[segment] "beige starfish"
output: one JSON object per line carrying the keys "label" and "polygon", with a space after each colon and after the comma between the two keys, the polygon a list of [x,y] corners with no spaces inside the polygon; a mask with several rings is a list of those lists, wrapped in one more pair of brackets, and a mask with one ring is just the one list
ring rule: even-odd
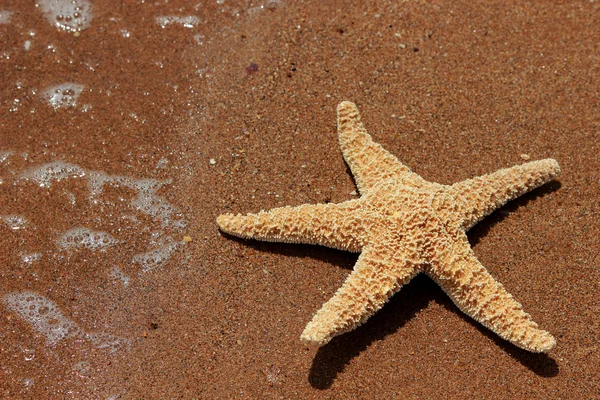
{"label": "beige starfish", "polygon": [[468,242],[466,231],[487,215],[507,202],[553,179],[560,171],[558,163],[551,158],[516,166],[448,186],[426,181],[403,164],[380,145],[374,142],[363,126],[356,105],[350,102],[341,102],[338,107],[338,127],[340,147],[362,197],[337,204],[320,204],[278,208],[244,216],[228,214],[217,217],[217,224],[222,231],[240,237],[269,241],[314,244],[361,253],[353,271],[335,294],[314,316],[301,335],[301,341],[322,346],[336,336],[354,329],[363,323],[386,303],[390,297],[419,272],[424,272],[440,285],[460,310],[516,346],[532,352],[546,352],[555,346],[555,340],[547,331],[541,330],[515,299],[486,270],[476,258]]}

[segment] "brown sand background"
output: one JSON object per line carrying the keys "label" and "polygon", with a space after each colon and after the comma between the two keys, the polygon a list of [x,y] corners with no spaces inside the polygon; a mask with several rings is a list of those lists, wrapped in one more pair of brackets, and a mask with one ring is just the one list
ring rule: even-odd
{"label": "brown sand background", "polygon": [[[31,223],[19,231],[0,224],[0,295],[30,289],[54,301],[65,315],[87,331],[103,331],[130,341],[113,353],[73,337],[51,345],[16,313],[0,306],[0,394],[1,398],[427,398],[597,398],[600,388],[600,253],[598,217],[600,138],[600,3],[596,1],[419,1],[277,2],[257,1],[191,2],[93,1],[93,22],[77,38],[50,25],[33,2],[3,0],[0,9],[15,11],[8,23],[0,25],[0,151],[14,152],[0,167],[0,214],[21,214]],[[523,157],[557,159],[564,171],[555,181],[505,206],[468,233],[477,256],[541,326],[554,334],[559,344],[547,355],[531,354],[508,344],[463,315],[431,280],[418,276],[362,327],[317,350],[303,347],[298,336],[315,311],[337,290],[356,260],[356,255],[319,247],[242,241],[220,236],[214,218],[222,212],[253,212],[278,206],[348,200],[355,187],[337,145],[334,109],[340,100],[356,101],[373,138],[428,180],[447,184],[523,162]],[[112,174],[173,180],[158,192],[179,209],[188,226],[177,230],[130,208],[134,192],[116,184],[106,187],[100,207],[88,201],[87,178],[69,178],[42,189],[17,177],[23,170],[57,160]],[[123,242],[101,251],[56,249],[56,237],[75,225],[105,231]],[[145,274],[131,259],[171,237],[180,241],[185,234],[194,240],[178,248],[167,263]],[[64,81],[86,85],[76,107],[54,110],[40,97],[41,90]],[[197,16],[200,22],[190,29],[177,24],[161,28],[155,18],[162,15]],[[116,266],[131,279],[128,288],[109,274]],[[42,259],[29,265],[21,259],[24,251],[39,251]],[[128,213],[140,219],[137,225],[122,216]]]}

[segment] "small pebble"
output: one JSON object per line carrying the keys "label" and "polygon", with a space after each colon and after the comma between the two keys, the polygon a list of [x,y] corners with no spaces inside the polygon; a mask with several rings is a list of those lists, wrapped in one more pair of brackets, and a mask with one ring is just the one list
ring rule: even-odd
{"label": "small pebble", "polygon": [[258,71],[259,67],[258,65],[254,63],[250,63],[246,68],[245,66],[245,73],[248,75],[250,75]]}

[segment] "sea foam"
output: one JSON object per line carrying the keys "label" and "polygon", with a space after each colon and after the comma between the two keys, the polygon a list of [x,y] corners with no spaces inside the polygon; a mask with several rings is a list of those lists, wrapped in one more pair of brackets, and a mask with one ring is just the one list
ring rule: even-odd
{"label": "sea foam", "polygon": [[71,177],[81,177],[85,176],[85,171],[80,167],[76,165],[59,161],[54,161],[25,171],[21,174],[21,178],[35,182],[41,187],[50,187],[52,183],[58,181]]}
{"label": "sea foam", "polygon": [[75,249],[86,249],[94,251],[103,249],[107,247],[113,246],[119,243],[119,241],[106,232],[93,230],[88,228],[81,227],[70,229],[61,235],[57,243],[60,248],[72,250]]}
{"label": "sea foam", "polygon": [[128,339],[105,333],[93,332],[86,332],[82,329],[73,321],[64,315],[56,303],[41,295],[32,291],[23,291],[6,294],[1,300],[9,310],[15,313],[31,326],[36,331],[44,337],[48,346],[53,346],[60,341],[69,338],[84,338],[94,346],[100,349],[107,349],[111,353],[130,344],[130,340]]}
{"label": "sea foam", "polygon": [[48,21],[53,25],[62,30],[70,32],[78,32],[87,28],[92,20],[92,11],[90,2],[87,0],[38,0],[37,4],[45,15]]}
{"label": "sea foam", "polygon": [[63,315],[56,303],[34,292],[28,291],[9,293],[3,297],[3,302],[9,310],[19,315],[24,321],[28,323],[39,333],[44,336],[48,345],[53,346],[59,341],[66,338],[80,336],[82,332],[78,325],[68,318]]}
{"label": "sea foam", "polygon": [[7,226],[13,230],[19,230],[24,228],[29,225],[29,221],[24,217],[19,215],[0,215],[0,220],[2,220]]}
{"label": "sea foam", "polygon": [[71,82],[68,82],[48,88],[42,92],[42,96],[48,103],[51,106],[55,109],[75,107],[79,96],[84,89],[84,85]]}

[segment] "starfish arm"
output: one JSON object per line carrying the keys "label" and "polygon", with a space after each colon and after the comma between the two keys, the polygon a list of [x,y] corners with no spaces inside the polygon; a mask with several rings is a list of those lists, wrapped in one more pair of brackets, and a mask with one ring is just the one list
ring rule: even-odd
{"label": "starfish arm", "polygon": [[518,197],[554,179],[560,172],[560,167],[554,159],[544,159],[500,170],[494,173],[459,182],[451,186],[449,190],[453,197],[460,200],[463,205],[459,209],[459,218],[465,231],[469,229],[486,216],[509,201]]}
{"label": "starfish arm", "polygon": [[421,186],[427,183],[424,179],[414,173],[380,145],[374,142],[362,124],[359,112],[355,104],[347,101],[339,103],[337,110],[338,114],[338,132],[340,145],[344,158],[351,170],[360,193],[364,194],[383,180],[391,178],[402,180],[404,184],[414,186]]}
{"label": "starfish arm", "polygon": [[287,206],[253,214],[242,215],[224,214],[217,217],[217,224],[221,231],[239,237],[275,242],[314,244],[358,253],[362,247],[363,230],[356,214],[360,207],[359,200],[352,200],[338,204],[327,204],[305,205],[294,207]]}
{"label": "starfish arm", "polygon": [[333,337],[352,330],[358,327],[383,306],[393,294],[397,292],[405,284],[418,272],[419,263],[405,251],[395,253],[392,245],[386,246],[369,244],[360,255],[353,271],[348,277],[341,288],[335,294],[314,316],[302,333],[301,339],[304,343],[322,346],[329,342]]}
{"label": "starfish arm", "polygon": [[495,280],[478,261],[469,245],[467,237],[464,233],[460,233],[461,238],[453,241],[451,245],[443,246],[434,254],[430,267],[427,271],[428,275],[437,282],[457,306],[462,311],[504,339],[523,349],[533,352],[547,352],[555,346],[556,342],[552,335],[546,331],[539,329],[537,324],[533,321],[530,315],[523,311],[522,305],[513,298],[500,283]]}

